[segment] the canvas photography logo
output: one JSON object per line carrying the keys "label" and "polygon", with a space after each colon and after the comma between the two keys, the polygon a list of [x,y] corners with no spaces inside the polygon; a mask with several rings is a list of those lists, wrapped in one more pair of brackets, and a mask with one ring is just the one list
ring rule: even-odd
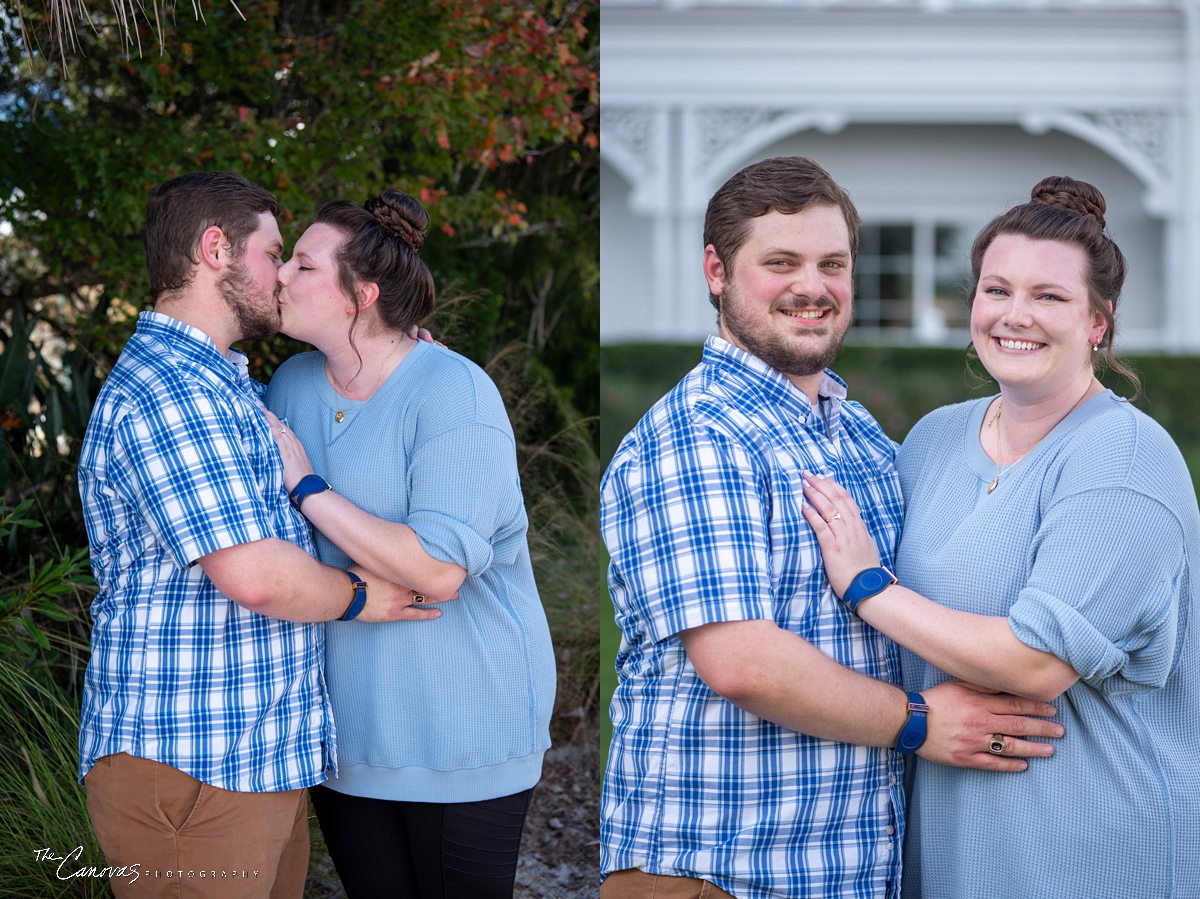
{"label": "the canvas photography logo", "polygon": [[50,848],[42,848],[34,851],[35,862],[55,867],[55,876],[62,881],[84,878],[126,879],[131,886],[140,880],[167,879],[211,880],[215,881],[237,879],[258,879],[258,870],[195,869],[152,870],[138,863],[116,867],[91,865],[83,858],[84,848],[80,845],[62,854]]}

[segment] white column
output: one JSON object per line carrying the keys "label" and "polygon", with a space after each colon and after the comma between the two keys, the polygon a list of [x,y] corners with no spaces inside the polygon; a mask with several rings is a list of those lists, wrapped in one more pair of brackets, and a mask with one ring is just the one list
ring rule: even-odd
{"label": "white column", "polygon": [[1185,105],[1180,139],[1180,180],[1183,198],[1181,206],[1181,249],[1176,270],[1182,277],[1172,286],[1178,325],[1177,348],[1190,352],[1200,352],[1200,0],[1183,0],[1185,50],[1184,71]]}
{"label": "white column", "polygon": [[935,221],[923,217],[914,222],[913,259],[913,334],[918,342],[924,344],[939,344],[944,337],[946,329],[944,320],[934,301],[935,287]]}

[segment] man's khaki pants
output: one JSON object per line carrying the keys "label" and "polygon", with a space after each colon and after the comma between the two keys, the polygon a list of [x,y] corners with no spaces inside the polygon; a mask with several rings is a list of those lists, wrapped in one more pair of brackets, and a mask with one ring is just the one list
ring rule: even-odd
{"label": "man's khaki pants", "polygon": [[706,880],[689,877],[650,874],[637,869],[625,869],[611,873],[600,886],[601,899],[736,899],[732,895]]}
{"label": "man's khaki pants", "polygon": [[85,777],[88,812],[108,866],[119,869],[109,879],[117,899],[208,899],[302,899],[309,862],[306,789],[261,793],[231,792],[204,783],[168,765],[122,753],[100,758]]}

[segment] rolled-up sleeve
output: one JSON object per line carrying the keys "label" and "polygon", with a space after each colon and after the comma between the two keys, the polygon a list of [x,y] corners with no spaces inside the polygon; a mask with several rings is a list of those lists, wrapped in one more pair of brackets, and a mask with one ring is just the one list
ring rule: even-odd
{"label": "rolled-up sleeve", "polygon": [[1185,563],[1183,529],[1176,516],[1160,502],[1130,489],[1109,488],[1086,491],[1057,500],[1046,512],[1030,550],[1033,555],[1031,577],[1009,612],[1009,623],[1016,637],[1032,648],[1054,654],[1072,666],[1089,686],[1115,694],[1164,686],[1176,656],[1181,587]]}
{"label": "rolled-up sleeve", "polygon": [[496,558],[508,552],[509,542],[503,539],[508,533],[520,533],[524,517],[513,438],[499,429],[482,423],[469,423],[442,432],[424,442],[413,456],[409,477],[409,514],[406,522],[413,528],[425,550],[434,557],[463,567],[469,576],[477,576],[497,561],[506,562],[512,558]]}

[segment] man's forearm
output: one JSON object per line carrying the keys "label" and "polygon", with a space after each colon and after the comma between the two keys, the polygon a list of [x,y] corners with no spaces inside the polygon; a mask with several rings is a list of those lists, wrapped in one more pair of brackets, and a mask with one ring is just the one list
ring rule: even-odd
{"label": "man's forearm", "polygon": [[[868,746],[892,747],[908,719],[907,696],[899,687],[861,675],[837,663],[801,638],[766,620],[708,624],[680,634],[691,663],[708,686],[734,705],[769,721],[811,736]],[[930,709],[927,720],[928,735],[918,754],[942,764],[1002,771],[1020,771],[1028,765],[1023,757],[1051,756],[1052,746],[1030,738],[1062,737],[1063,727],[1046,719],[1056,713],[1047,703],[1016,696],[980,693],[954,683],[942,683],[922,693]],[[1008,735],[1004,757],[987,750],[995,734]]]}
{"label": "man's forearm", "polygon": [[354,596],[353,584],[341,570],[323,564],[296,545],[273,538],[219,550],[198,561],[219,591],[243,607],[267,616],[298,622],[317,622],[337,619],[347,610]]}
{"label": "man's forearm", "polygon": [[841,665],[801,638],[765,620],[708,624],[680,634],[689,658],[701,678],[713,690],[738,707],[781,726],[816,737],[869,746],[892,747],[907,719],[906,695],[899,687],[864,676]]}

